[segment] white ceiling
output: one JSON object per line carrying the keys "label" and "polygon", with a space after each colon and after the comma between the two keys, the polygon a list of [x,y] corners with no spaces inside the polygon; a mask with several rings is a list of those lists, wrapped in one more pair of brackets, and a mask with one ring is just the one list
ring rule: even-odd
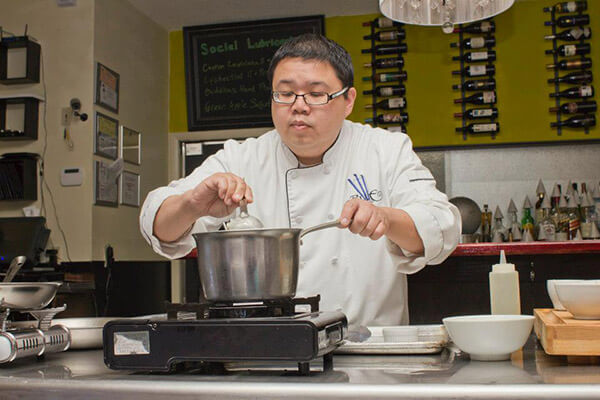
{"label": "white ceiling", "polygon": [[378,5],[378,0],[128,0],[132,5],[150,18],[169,31],[178,30],[185,26],[203,25],[208,24],[301,16],[323,14],[327,16],[359,15],[379,12]]}

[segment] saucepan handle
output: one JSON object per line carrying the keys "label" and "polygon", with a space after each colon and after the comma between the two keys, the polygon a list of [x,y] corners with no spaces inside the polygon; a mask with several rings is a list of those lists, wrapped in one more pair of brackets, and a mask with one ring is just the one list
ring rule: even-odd
{"label": "saucepan handle", "polygon": [[310,227],[303,229],[300,233],[300,238],[301,238],[307,234],[313,232],[317,231],[334,227],[340,227],[340,220],[338,219],[336,220],[324,223]]}

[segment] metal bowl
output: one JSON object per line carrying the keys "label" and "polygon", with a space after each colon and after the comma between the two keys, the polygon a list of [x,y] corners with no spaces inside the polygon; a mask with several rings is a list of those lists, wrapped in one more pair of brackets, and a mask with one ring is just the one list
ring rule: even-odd
{"label": "metal bowl", "polygon": [[481,223],[481,210],[475,201],[469,198],[465,197],[455,197],[449,200],[449,201],[456,206],[459,210],[461,216],[462,226],[462,234],[472,234],[476,232],[479,227]]}
{"label": "metal bowl", "polygon": [[12,282],[10,283],[0,283],[0,308],[8,308],[16,310],[35,310],[44,308],[53,300],[59,287],[63,284],[59,282]]}

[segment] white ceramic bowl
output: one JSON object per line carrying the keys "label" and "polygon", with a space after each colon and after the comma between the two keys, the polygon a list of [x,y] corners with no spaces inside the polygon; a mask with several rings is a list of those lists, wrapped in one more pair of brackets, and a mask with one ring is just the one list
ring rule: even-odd
{"label": "white ceramic bowl", "polygon": [[453,342],[463,351],[470,354],[471,360],[486,361],[510,360],[510,354],[523,346],[529,337],[533,325],[534,317],[527,315],[473,315],[471,316],[444,317],[443,321]]}
{"label": "white ceramic bowl", "polygon": [[556,282],[579,282],[582,280],[572,280],[560,279],[558,280],[547,280],[547,291],[553,305],[553,308],[557,310],[565,310],[565,308],[560,301],[557,294],[556,289]]}
{"label": "white ceramic bowl", "polygon": [[563,306],[577,319],[600,319],[600,280],[581,280],[579,281],[561,281],[555,282],[555,286],[558,297]]}

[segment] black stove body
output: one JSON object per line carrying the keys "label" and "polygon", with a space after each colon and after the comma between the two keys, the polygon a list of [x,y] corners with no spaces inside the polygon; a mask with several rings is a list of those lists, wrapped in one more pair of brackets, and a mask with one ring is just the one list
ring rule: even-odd
{"label": "black stove body", "polygon": [[[165,372],[174,370],[179,365],[201,362],[208,363],[219,363],[240,361],[297,362],[300,374],[309,374],[310,362],[320,357],[324,358],[324,369],[332,368],[332,352],[345,338],[348,321],[343,313],[318,311],[319,296],[306,299],[286,299],[255,304],[168,304],[168,320],[151,320],[129,319],[111,321],[103,328],[104,358],[105,364],[112,369]],[[311,304],[311,311],[297,313],[294,308],[299,304]]]}

